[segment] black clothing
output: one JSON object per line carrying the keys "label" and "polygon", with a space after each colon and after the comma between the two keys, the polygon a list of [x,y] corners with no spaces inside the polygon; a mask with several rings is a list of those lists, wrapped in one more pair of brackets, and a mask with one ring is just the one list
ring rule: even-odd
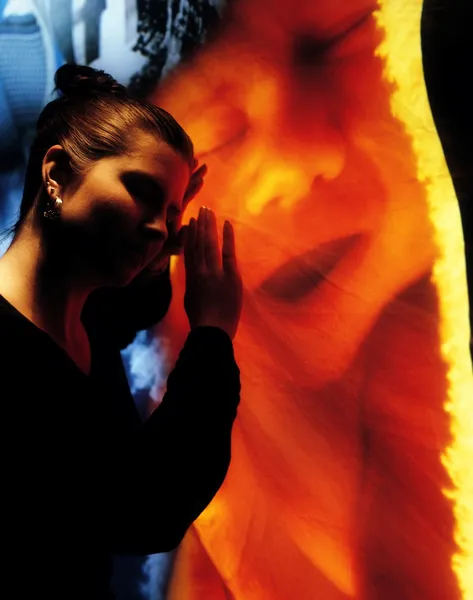
{"label": "black clothing", "polygon": [[[145,423],[140,421],[129,389],[119,351],[118,341],[129,337],[134,322],[162,317],[170,298],[153,309],[136,311],[128,291],[121,290],[122,300],[117,299],[108,311],[127,309],[114,324],[115,335],[108,336],[105,320],[100,327],[100,302],[111,290],[94,296],[84,312],[84,321],[91,340],[92,358],[91,374],[87,377],[57,344],[0,296],[1,367],[2,371],[3,443],[2,494],[4,502],[2,578],[23,597],[104,599],[112,597],[109,590],[111,554],[148,554],[171,550],[179,544],[188,528],[210,502],[224,480],[230,462],[231,430],[236,414],[240,390],[239,370],[234,360],[232,342],[224,331],[206,326],[192,331],[168,380],[167,392],[162,402]],[[166,273],[155,286],[155,292],[170,285]],[[134,297],[139,306],[143,302],[137,293]]]}

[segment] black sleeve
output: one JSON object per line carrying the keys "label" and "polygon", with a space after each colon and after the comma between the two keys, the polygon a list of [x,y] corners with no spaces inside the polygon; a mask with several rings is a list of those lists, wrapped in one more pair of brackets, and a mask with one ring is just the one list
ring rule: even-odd
{"label": "black sleeve", "polygon": [[230,462],[232,429],[240,396],[240,373],[234,358],[232,341],[222,329],[208,327],[197,328],[190,333],[174,369],[168,379],[167,391],[162,402],[145,423],[131,422],[128,402],[134,403],[122,383],[100,379],[98,375],[86,377],[51,339],[22,317],[9,313],[2,321],[0,312],[0,328],[3,342],[0,346],[0,363],[3,379],[2,396],[5,400],[2,411],[5,452],[1,463],[11,548],[44,548],[44,540],[54,548],[94,548],[106,553],[147,554],[171,550],[179,544],[188,528],[210,502],[224,481]]}
{"label": "black sleeve", "polygon": [[208,505],[224,481],[230,463],[232,426],[236,416],[240,395],[240,374],[234,358],[232,342],[225,332],[217,328],[202,327],[190,333],[176,365],[168,380],[167,391],[160,406],[152,414],[141,430],[132,449],[128,449],[108,485],[118,502],[114,503],[115,510],[110,511],[110,499],[103,508],[108,520],[108,531],[104,532],[110,543],[109,548],[112,553],[150,554],[171,550],[178,545],[189,527]]}
{"label": "black sleeve", "polygon": [[120,349],[126,348],[134,339],[138,331],[147,329],[158,323],[166,314],[171,303],[172,291],[169,267],[161,274],[144,278],[140,277],[124,288],[109,288],[97,290],[91,294],[86,303],[83,313],[83,319],[88,331],[94,331],[97,335],[104,336]]}

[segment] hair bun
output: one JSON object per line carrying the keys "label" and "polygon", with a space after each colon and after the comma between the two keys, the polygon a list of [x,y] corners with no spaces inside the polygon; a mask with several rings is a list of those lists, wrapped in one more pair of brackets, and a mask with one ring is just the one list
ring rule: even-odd
{"label": "hair bun", "polygon": [[55,76],[55,89],[60,92],[62,96],[72,97],[77,96],[85,96],[105,93],[119,95],[126,95],[126,88],[117,82],[113,77],[101,70],[97,70],[89,66],[66,63],[57,70]]}

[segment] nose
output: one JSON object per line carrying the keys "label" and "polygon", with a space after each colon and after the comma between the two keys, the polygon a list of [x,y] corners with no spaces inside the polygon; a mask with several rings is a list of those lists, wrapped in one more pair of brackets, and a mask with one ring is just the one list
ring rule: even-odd
{"label": "nose", "polygon": [[246,205],[249,213],[259,215],[267,204],[277,199],[282,208],[289,208],[310,193],[314,179],[332,180],[337,178],[344,169],[347,149],[347,143],[339,129],[336,108],[328,95],[301,80],[293,70],[288,69],[278,76],[270,70],[263,72],[258,70],[258,87],[249,91],[244,99],[249,125],[248,133],[240,146],[240,156],[244,159],[234,168],[233,183],[236,198],[247,198]]}
{"label": "nose", "polygon": [[163,215],[159,215],[147,221],[143,225],[143,232],[150,243],[159,243],[163,244],[167,240],[168,234],[166,219]]}

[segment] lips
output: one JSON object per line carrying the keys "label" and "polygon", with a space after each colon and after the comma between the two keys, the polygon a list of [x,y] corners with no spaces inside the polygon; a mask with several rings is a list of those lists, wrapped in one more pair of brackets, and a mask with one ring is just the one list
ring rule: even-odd
{"label": "lips", "polygon": [[360,235],[356,234],[325,243],[298,256],[291,259],[271,274],[260,286],[259,290],[278,300],[290,303],[299,300],[314,290],[328,275],[338,263],[351,249]]}
{"label": "lips", "polygon": [[136,264],[140,265],[144,262],[146,255],[146,251],[141,247],[135,245],[129,244],[120,244],[119,248],[117,251],[117,256],[121,257],[126,262],[133,262],[136,266]]}

